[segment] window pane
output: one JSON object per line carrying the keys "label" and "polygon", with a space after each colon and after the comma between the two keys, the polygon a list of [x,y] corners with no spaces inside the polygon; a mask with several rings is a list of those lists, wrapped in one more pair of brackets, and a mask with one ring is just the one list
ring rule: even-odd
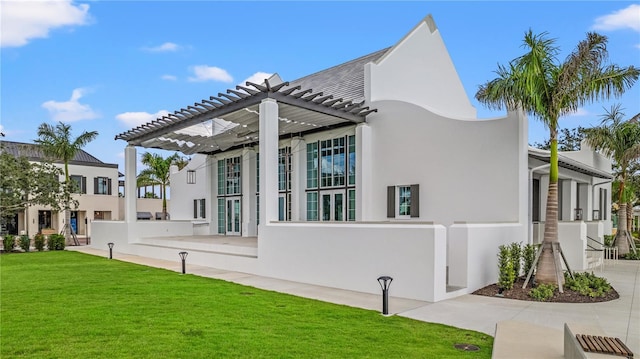
{"label": "window pane", "polygon": [[325,221],[330,221],[331,217],[331,195],[329,194],[323,194],[322,197],[322,220]]}
{"label": "window pane", "polygon": [[219,198],[218,201],[218,233],[220,234],[224,234],[225,232],[225,199],[223,198]]}
{"label": "window pane", "polygon": [[187,184],[195,184],[196,182],[196,171],[192,170],[188,170],[187,173]]}
{"label": "window pane", "polygon": [[333,140],[333,166],[334,186],[343,186],[345,183],[345,138],[341,137]]}
{"label": "window pane", "polygon": [[225,193],[224,180],[225,175],[224,168],[224,160],[219,160],[218,163],[218,195],[224,195]]}
{"label": "window pane", "polygon": [[337,221],[344,221],[344,210],[343,199],[344,195],[341,193],[336,193],[334,199],[335,199],[334,208],[334,220]]}
{"label": "window pane", "polygon": [[318,219],[318,193],[316,192],[310,192],[308,193],[307,194],[307,221],[317,221]]}
{"label": "window pane", "polygon": [[241,157],[235,157],[226,159],[226,194],[241,194]]}
{"label": "window pane", "polygon": [[355,190],[349,190],[348,193],[348,221],[355,221],[356,217],[356,194]]}
{"label": "window pane", "polygon": [[75,193],[84,193],[82,186],[82,176],[75,175],[71,175],[70,178],[71,183],[72,181],[72,192]]}
{"label": "window pane", "polygon": [[317,182],[318,166],[318,143],[311,143],[307,145],[307,188],[317,188],[318,184]]}
{"label": "window pane", "polygon": [[321,148],[320,152],[321,158],[321,187],[329,187],[333,186],[333,181],[332,177],[333,173],[333,167],[332,144],[332,140],[327,140],[325,141],[321,141]]}
{"label": "window pane", "polygon": [[407,186],[402,186],[398,188],[399,194],[399,216],[409,216],[411,213],[411,187]]}
{"label": "window pane", "polygon": [[348,185],[355,185],[356,163],[356,153],[355,136],[349,136],[348,139],[349,144],[348,145]]}

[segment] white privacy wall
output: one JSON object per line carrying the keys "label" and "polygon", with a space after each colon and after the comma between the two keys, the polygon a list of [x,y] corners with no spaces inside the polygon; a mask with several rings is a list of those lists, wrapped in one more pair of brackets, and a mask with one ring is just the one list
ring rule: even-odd
{"label": "white privacy wall", "polygon": [[522,235],[527,227],[521,224],[470,224],[460,223],[452,225],[449,229],[449,248],[448,255],[449,277],[449,285],[454,286],[465,287],[468,294],[487,285],[497,282],[499,272],[497,263],[498,246],[507,245],[514,242],[523,242]]}
{"label": "white privacy wall", "polygon": [[271,223],[267,225],[260,225],[260,235],[258,253],[261,274],[265,276],[368,293],[381,294],[381,289],[377,281],[378,276],[388,275],[393,278],[389,294],[393,296],[434,302],[444,298],[446,289],[445,263],[446,259],[446,229],[438,225],[415,224],[293,223]]}

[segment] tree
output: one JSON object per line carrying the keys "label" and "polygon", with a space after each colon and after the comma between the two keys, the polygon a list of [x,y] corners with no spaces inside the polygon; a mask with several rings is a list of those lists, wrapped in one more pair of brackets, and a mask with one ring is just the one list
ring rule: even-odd
{"label": "tree", "polygon": [[[5,152],[0,152],[0,159],[0,212],[4,216],[9,216],[21,211],[27,212],[29,207],[35,205],[47,206],[58,212],[71,194],[59,180],[62,170],[50,163],[31,163],[24,157],[15,157]],[[78,202],[72,201],[73,206]]]}
{"label": "tree", "polygon": [[[34,140],[35,143],[41,146],[43,153],[52,159],[62,161],[64,165],[64,184],[66,188],[66,193],[70,193],[74,185],[70,180],[68,167],[69,163],[82,148],[98,136],[98,131],[84,132],[73,140],[72,138],[70,125],[59,122],[55,127],[46,123],[42,123],[38,128],[38,139]],[[65,213],[65,240],[69,240],[70,229],[69,222],[70,224],[71,195],[67,196],[64,209]]]}
{"label": "tree", "polygon": [[[631,239],[628,226],[627,211],[627,205],[632,202],[632,188],[625,186],[631,167],[632,162],[640,158],[640,124],[637,120],[640,114],[625,122],[624,115],[618,104],[604,114],[601,126],[587,130],[586,135],[587,143],[593,148],[614,160],[619,169],[616,177],[618,182],[617,191],[617,196],[619,208],[618,213],[618,227],[614,243],[620,255],[624,255],[630,252]],[[630,211],[634,210],[631,205]]]}
{"label": "tree", "polygon": [[159,185],[161,189],[162,197],[162,207],[163,219],[167,219],[166,187],[170,185],[170,169],[171,165],[177,165],[179,169],[183,168],[187,164],[186,160],[179,156],[177,153],[165,158],[160,155],[147,152],[142,154],[141,161],[147,168],[141,171],[137,177],[137,187]]}
{"label": "tree", "polygon": [[608,53],[606,48],[607,38],[594,32],[586,33],[586,39],[579,42],[575,50],[561,63],[556,58],[560,50],[555,45],[555,40],[547,38],[548,33],[535,34],[530,30],[525,34],[523,45],[527,50],[525,54],[511,61],[507,66],[499,65],[496,73],[498,77],[480,86],[475,96],[478,101],[494,109],[521,110],[543,122],[549,130],[550,150],[550,173],[542,254],[537,265],[536,280],[541,283],[553,283],[557,281],[560,287],[564,281],[564,276],[556,271],[559,255],[552,249],[554,245],[558,246],[558,122],[560,117],[576,112],[581,105],[620,96],[635,83],[640,73],[638,69],[632,66],[623,68],[612,64],[606,64]]}
{"label": "tree", "polygon": [[[579,126],[579,127],[571,129],[564,128],[558,131],[558,151],[579,151],[581,142],[584,138],[584,134],[585,128]],[[534,147],[545,150],[550,150],[551,146],[550,139],[546,139],[543,143],[534,143],[533,146]]]}

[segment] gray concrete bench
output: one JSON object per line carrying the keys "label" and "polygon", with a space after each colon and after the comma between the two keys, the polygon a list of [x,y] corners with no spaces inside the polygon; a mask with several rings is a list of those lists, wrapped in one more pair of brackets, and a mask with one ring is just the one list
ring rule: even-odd
{"label": "gray concrete bench", "polygon": [[633,359],[633,353],[619,338],[607,337],[605,333],[598,327],[570,323],[564,323],[564,359],[611,359],[615,357]]}

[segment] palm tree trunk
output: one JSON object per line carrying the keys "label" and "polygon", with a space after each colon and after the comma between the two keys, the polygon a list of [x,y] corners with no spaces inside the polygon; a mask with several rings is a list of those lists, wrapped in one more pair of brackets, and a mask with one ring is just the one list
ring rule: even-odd
{"label": "palm tree trunk", "polygon": [[162,207],[163,214],[162,215],[162,219],[165,220],[167,219],[167,211],[166,192],[166,186],[167,185],[163,184],[161,185]]}
{"label": "palm tree trunk", "polygon": [[551,155],[550,162],[550,175],[547,198],[545,224],[543,242],[543,250],[539,259],[536,270],[536,281],[540,283],[550,284],[564,284],[564,275],[559,276],[562,282],[558,283],[558,276],[556,272],[556,262],[559,258],[558,254],[554,254],[552,247],[554,242],[558,242],[558,163],[557,132],[551,129],[550,134]]}
{"label": "palm tree trunk", "polygon": [[630,252],[629,237],[629,233],[627,230],[627,204],[621,201],[618,213],[618,223],[616,235],[614,242],[614,246],[618,248],[618,255],[623,256]]}
{"label": "palm tree trunk", "polygon": [[629,233],[632,233],[633,229],[633,203],[629,202],[627,204],[627,229]]}

